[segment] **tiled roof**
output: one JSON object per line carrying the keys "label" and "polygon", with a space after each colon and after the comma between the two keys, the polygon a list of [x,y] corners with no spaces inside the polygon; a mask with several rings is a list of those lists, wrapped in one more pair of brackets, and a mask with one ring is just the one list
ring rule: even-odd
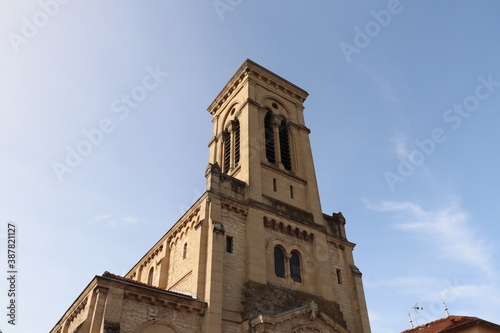
{"label": "tiled roof", "polygon": [[423,325],[421,325],[412,329],[406,330],[400,333],[437,333],[442,331],[448,329],[474,321],[481,320],[476,317],[460,316],[456,316],[450,315],[448,317],[436,320]]}
{"label": "tiled roof", "polygon": [[185,294],[168,290],[151,285],[150,285],[146,283],[140,282],[130,278],[128,278],[113,274],[107,271],[105,271],[102,275],[102,277],[121,281],[136,285],[141,287],[145,287],[163,292],[164,293],[169,293],[175,295],[189,298],[193,298],[192,296]]}

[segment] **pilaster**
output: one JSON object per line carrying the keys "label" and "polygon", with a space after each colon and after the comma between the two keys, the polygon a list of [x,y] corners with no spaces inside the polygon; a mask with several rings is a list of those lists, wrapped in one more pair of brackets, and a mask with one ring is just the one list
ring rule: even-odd
{"label": "pilaster", "polygon": [[223,271],[224,237],[224,228],[221,222],[221,211],[220,200],[217,198],[211,198],[211,202],[207,224],[208,231],[207,236],[207,256],[205,292],[205,297],[204,301],[208,303],[208,308],[204,318],[202,330],[205,333],[214,333],[221,332],[222,326],[222,297]]}
{"label": "pilaster", "polygon": [[92,321],[90,329],[90,333],[99,333],[103,330],[104,318],[106,304],[108,293],[108,288],[101,287],[97,287],[94,291],[97,297],[92,318]]}

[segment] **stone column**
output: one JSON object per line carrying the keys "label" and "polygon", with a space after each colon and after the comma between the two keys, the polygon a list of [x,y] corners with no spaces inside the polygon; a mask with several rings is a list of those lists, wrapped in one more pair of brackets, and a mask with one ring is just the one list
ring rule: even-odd
{"label": "stone column", "polygon": [[278,116],[274,115],[272,121],[273,125],[274,139],[275,153],[275,157],[276,163],[280,169],[284,169],[284,165],[282,164],[281,157],[281,149],[280,144],[279,127],[281,123],[282,119],[280,116]]}

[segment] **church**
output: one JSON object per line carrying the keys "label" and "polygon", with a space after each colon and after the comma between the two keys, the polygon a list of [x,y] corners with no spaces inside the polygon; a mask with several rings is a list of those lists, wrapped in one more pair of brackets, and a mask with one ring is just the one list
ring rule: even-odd
{"label": "church", "polygon": [[341,213],[326,214],[322,212],[309,137],[310,129],[305,125],[303,104],[308,95],[306,91],[250,60],[245,60],[207,109],[213,117],[213,134],[209,144],[209,161],[205,172],[206,190],[180,218],[123,277],[108,272],[95,276],[52,329],[50,333],[192,333],[309,332],[370,333],[370,328],[360,269],[355,266],[353,256],[354,243],[348,241],[345,231],[346,220]]}

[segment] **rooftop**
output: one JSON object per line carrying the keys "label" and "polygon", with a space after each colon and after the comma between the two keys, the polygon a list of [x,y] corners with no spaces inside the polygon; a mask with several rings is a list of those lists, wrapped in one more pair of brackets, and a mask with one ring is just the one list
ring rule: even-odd
{"label": "rooftop", "polygon": [[500,325],[494,324],[476,317],[462,316],[457,316],[451,315],[444,318],[439,319],[402,332],[400,333],[429,333],[450,332],[455,331],[455,327],[457,329],[464,326],[469,325],[479,324],[486,325],[498,328],[500,332]]}

